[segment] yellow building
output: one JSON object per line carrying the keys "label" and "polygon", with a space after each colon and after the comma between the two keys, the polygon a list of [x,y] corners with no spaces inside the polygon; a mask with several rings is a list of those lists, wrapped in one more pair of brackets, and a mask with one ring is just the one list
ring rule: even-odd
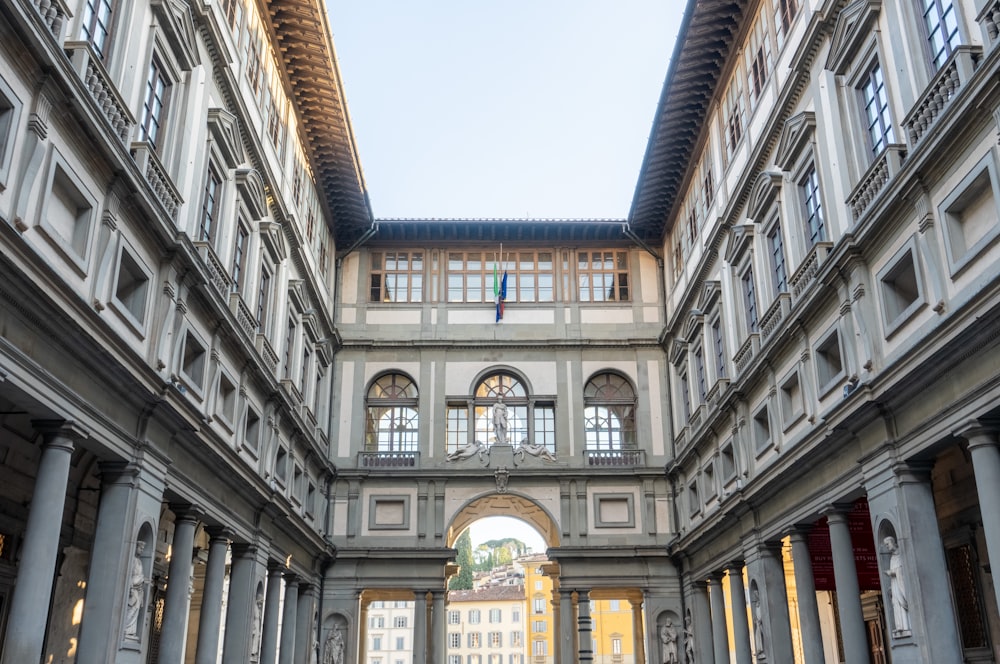
{"label": "yellow building", "polygon": [[515,563],[523,568],[527,614],[526,628],[528,653],[531,664],[551,664],[554,660],[554,634],[556,627],[553,618],[553,608],[551,600],[553,596],[553,581],[542,572],[542,565],[549,561],[543,553],[520,557]]}

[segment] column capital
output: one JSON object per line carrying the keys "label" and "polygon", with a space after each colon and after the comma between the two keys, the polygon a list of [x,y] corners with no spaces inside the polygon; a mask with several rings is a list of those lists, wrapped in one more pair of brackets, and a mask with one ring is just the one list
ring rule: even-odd
{"label": "column capital", "polygon": [[285,582],[287,587],[295,586],[296,590],[301,583],[302,579],[295,573],[288,572],[283,575]]}
{"label": "column capital", "polygon": [[954,435],[966,440],[970,450],[976,447],[989,446],[998,446],[998,432],[1000,429],[995,422],[985,422],[977,420],[971,420],[953,431]]}
{"label": "column capital", "polygon": [[746,562],[738,558],[725,563],[725,570],[731,574],[735,573],[741,575]]}
{"label": "column capital", "polygon": [[828,523],[835,521],[843,523],[846,522],[848,512],[854,507],[851,503],[831,503],[820,510],[820,513],[827,518]]}
{"label": "column capital", "polygon": [[233,540],[234,533],[228,526],[207,526],[205,529],[210,538],[210,543],[221,540],[225,540],[227,543]]}
{"label": "column capital", "polygon": [[173,502],[169,502],[168,506],[175,516],[175,523],[184,522],[192,522],[196,523],[202,519],[205,515],[204,511],[200,506],[191,503]]}
{"label": "column capital", "polygon": [[783,535],[789,537],[791,541],[805,541],[813,528],[813,524],[795,524],[782,531]]}
{"label": "column capital", "polygon": [[255,556],[258,550],[258,546],[256,544],[243,542],[237,542],[233,541],[231,546],[233,558],[247,558]]}
{"label": "column capital", "polygon": [[903,461],[893,464],[892,471],[901,482],[923,484],[930,482],[934,461],[910,460],[908,461]]}
{"label": "column capital", "polygon": [[32,420],[31,424],[34,429],[42,434],[46,444],[52,444],[54,440],[63,439],[69,444],[71,449],[73,443],[79,440],[85,439],[89,437],[89,431],[77,422],[71,420],[53,419],[39,419],[37,420]]}

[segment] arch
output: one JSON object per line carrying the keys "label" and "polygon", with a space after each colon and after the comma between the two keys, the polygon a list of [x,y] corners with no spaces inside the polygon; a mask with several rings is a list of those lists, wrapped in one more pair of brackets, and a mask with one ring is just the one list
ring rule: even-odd
{"label": "arch", "polygon": [[416,452],[419,444],[418,426],[418,403],[419,393],[416,382],[408,375],[402,372],[387,371],[375,376],[370,382],[365,396],[366,419],[364,449],[368,452]]}
{"label": "arch", "polygon": [[586,450],[610,450],[633,449],[637,447],[635,420],[636,402],[636,390],[630,379],[619,372],[610,370],[593,374],[584,385],[584,425]]}
{"label": "arch", "polygon": [[453,547],[461,533],[474,522],[482,518],[492,516],[506,516],[518,518],[533,526],[542,536],[548,548],[555,547],[560,545],[560,528],[556,520],[546,508],[528,497],[509,492],[504,494],[492,494],[472,499],[462,506],[452,517],[446,532],[446,546]]}

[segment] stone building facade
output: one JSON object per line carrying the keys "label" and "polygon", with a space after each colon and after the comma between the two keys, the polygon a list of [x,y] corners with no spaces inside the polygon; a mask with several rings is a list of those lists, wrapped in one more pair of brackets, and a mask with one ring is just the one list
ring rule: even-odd
{"label": "stone building facade", "polygon": [[997,0],[689,0],[629,214],[610,220],[374,219],[347,115],[325,6],[316,0],[136,0],[12,0],[0,5],[0,630],[0,662],[266,662],[365,662],[372,602],[412,602],[413,662],[446,663],[447,593],[459,533],[483,515],[513,515],[535,525],[546,541],[555,663],[593,661],[590,601],[616,601],[631,608],[631,651],[637,662],[991,662],[1000,658],[999,588],[989,561],[1000,557],[997,341],[1000,320]]}

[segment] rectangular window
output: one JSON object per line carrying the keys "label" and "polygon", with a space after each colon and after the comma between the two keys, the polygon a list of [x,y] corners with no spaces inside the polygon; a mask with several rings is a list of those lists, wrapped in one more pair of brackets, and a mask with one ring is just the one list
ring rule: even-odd
{"label": "rectangular window", "polygon": [[395,650],[405,650],[405,637],[396,637],[395,644],[396,645]]}
{"label": "rectangular window", "polygon": [[[555,423],[555,410],[553,404],[536,404],[534,408],[534,423],[533,438],[535,444],[543,445],[549,452],[555,454],[556,450]],[[521,442],[518,440],[511,440],[515,444]]]}
{"label": "rectangular window", "polygon": [[512,647],[522,647],[522,631],[512,631],[510,634]]}
{"label": "rectangular window", "polygon": [[267,130],[273,146],[280,151],[281,145],[281,138],[283,125],[283,121],[282,117],[280,100],[276,100],[273,94],[270,97],[267,108]]}
{"label": "rectangular window", "polygon": [[543,598],[533,598],[533,612],[536,614],[544,614],[546,609],[546,600]]}
{"label": "rectangular window", "polygon": [[270,275],[266,267],[262,267],[261,275],[258,292],[257,311],[258,330],[262,332],[266,328],[269,303],[270,289]]}
{"label": "rectangular window", "polygon": [[727,157],[731,157],[742,139],[745,123],[745,103],[743,95],[741,78],[738,72],[731,78],[723,103],[723,121],[727,152]]}
{"label": "rectangular window", "polygon": [[154,56],[151,61],[146,82],[141,118],[138,128],[138,139],[147,142],[158,152],[159,146],[158,142],[164,116],[164,111],[170,84],[164,73],[164,69],[158,58]]}
{"label": "rectangular window", "polygon": [[481,621],[481,615],[480,610],[474,609],[469,611],[469,621],[468,619],[469,624],[479,624]]}
{"label": "rectangular window", "polygon": [[774,6],[775,14],[775,28],[778,48],[780,49],[784,43],[786,37],[793,21],[797,14],[799,8],[799,4],[798,0],[775,0]]}
{"label": "rectangular window", "polygon": [[261,69],[260,40],[255,29],[248,24],[247,31],[247,49],[245,67],[248,80],[251,88],[255,94],[259,92],[261,85]]}
{"label": "rectangular window", "polygon": [[289,380],[292,376],[291,363],[291,357],[295,339],[296,329],[296,325],[293,319],[289,319],[287,326],[284,353],[284,377]]}
{"label": "rectangular window", "polygon": [[243,286],[242,280],[245,269],[246,250],[249,238],[249,234],[242,222],[242,219],[238,219],[234,246],[233,259],[231,271],[232,281],[232,291],[237,292],[241,291]]}
{"label": "rectangular window", "polygon": [[394,627],[399,628],[407,628],[407,616],[396,616],[394,619]]}
{"label": "rectangular window", "polygon": [[502,633],[497,631],[493,632],[489,632],[488,637],[489,647],[494,648],[500,648],[502,645]]}
{"label": "rectangular window", "polygon": [[492,269],[492,264],[488,265],[481,252],[449,252],[447,266],[448,302],[484,302],[493,300]]}
{"label": "rectangular window", "polygon": [[578,296],[580,302],[628,301],[630,297],[629,286],[628,253],[623,250],[606,250],[602,251],[579,251],[578,256]]}
{"label": "rectangular window", "polygon": [[111,25],[112,13],[112,0],[87,0],[83,12],[81,22],[81,38],[91,43],[95,50],[102,59],[107,60],[106,46]]}
{"label": "rectangular window", "polygon": [[724,343],[723,335],[721,325],[721,319],[717,318],[712,325],[712,330],[713,342],[715,350],[716,378],[721,379],[726,377],[726,369]]}
{"label": "rectangular window", "polygon": [[448,625],[454,625],[461,624],[460,612],[455,610],[448,611]]}
{"label": "rectangular window", "polygon": [[745,309],[748,333],[754,333],[758,331],[758,325],[757,302],[753,272],[752,268],[748,267],[741,278]]}
{"label": "rectangular window", "polygon": [[397,252],[373,252],[371,256],[370,285],[370,302],[421,302],[424,264],[422,251],[399,251]]}
{"label": "rectangular window", "polygon": [[382,649],[382,636],[373,636],[372,651],[378,651]]}
{"label": "rectangular window", "polygon": [[255,452],[258,450],[260,439],[260,417],[253,409],[248,407],[246,417],[243,442],[246,447]]}
{"label": "rectangular window", "polygon": [[547,622],[543,620],[536,620],[532,622],[532,631],[538,633],[547,632]]}
{"label": "rectangular window", "polygon": [[481,647],[481,633],[477,632],[473,632],[468,634],[467,647],[472,648],[477,648]]}
{"label": "rectangular window", "polygon": [[521,614],[519,608],[513,608],[512,611],[512,615],[511,622],[515,623],[519,623],[521,620]]}
{"label": "rectangular window", "polygon": [[612,654],[618,656],[622,655],[622,642],[621,638],[612,638]]}
{"label": "rectangular window", "polygon": [[227,18],[229,24],[234,33],[238,32],[242,23],[243,16],[245,11],[244,7],[243,0],[225,0],[224,4]]}
{"label": "rectangular window", "polygon": [[306,344],[308,340],[304,339],[304,345],[299,380],[299,387],[304,398],[305,392],[306,376],[309,375],[309,365],[311,357],[311,353]]}
{"label": "rectangular window", "polygon": [[215,222],[217,218],[222,181],[214,166],[210,164],[207,170],[205,189],[203,193],[203,204],[201,212],[198,236],[199,241],[211,243],[215,229]]}
{"label": "rectangular window", "polygon": [[880,64],[876,61],[870,69],[860,87],[869,144],[873,156],[877,156],[885,149],[887,145],[894,142],[894,134],[888,107],[888,99],[883,75]]}
{"label": "rectangular window", "polygon": [[505,259],[498,268],[498,272],[501,276],[506,271],[508,278],[506,300],[512,302],[554,302],[554,265],[552,252],[517,251],[505,255]]}
{"label": "rectangular window", "polygon": [[699,345],[694,354],[695,364],[698,384],[699,398],[700,403],[704,403],[707,395],[707,383],[703,350]]}
{"label": "rectangular window", "polygon": [[767,236],[770,253],[773,282],[775,295],[787,291],[787,277],[783,245],[783,241],[780,224],[776,223],[771,229]]}
{"label": "rectangular window", "polygon": [[952,0],[920,0],[927,36],[927,41],[933,66],[938,70],[944,64],[960,41],[958,30],[958,20]]}
{"label": "rectangular window", "polygon": [[502,613],[501,609],[490,609],[488,619],[490,623],[498,623],[502,622]]}
{"label": "rectangular window", "polygon": [[448,635],[448,648],[461,648],[461,634],[457,632],[450,632]]}
{"label": "rectangular window", "polygon": [[682,413],[682,421],[686,424],[691,416],[691,404],[689,383],[686,371],[679,374],[679,387],[681,394],[681,401],[683,408]]}
{"label": "rectangular window", "polygon": [[446,453],[451,453],[469,444],[468,427],[468,410],[466,406],[462,405],[448,405],[446,412]]}
{"label": "rectangular window", "polygon": [[765,13],[761,11],[749,35],[745,49],[745,62],[749,93],[751,101],[755,104],[759,99],[762,93],[772,66],[772,60],[770,38],[767,27],[767,18]]}
{"label": "rectangular window", "polygon": [[803,178],[800,182],[800,187],[802,192],[806,226],[809,238],[809,247],[826,240],[825,226],[820,195],[818,175],[814,164],[810,164]]}
{"label": "rectangular window", "polygon": [[537,657],[545,657],[547,654],[547,642],[543,640],[535,640],[532,645],[533,647],[533,655]]}

